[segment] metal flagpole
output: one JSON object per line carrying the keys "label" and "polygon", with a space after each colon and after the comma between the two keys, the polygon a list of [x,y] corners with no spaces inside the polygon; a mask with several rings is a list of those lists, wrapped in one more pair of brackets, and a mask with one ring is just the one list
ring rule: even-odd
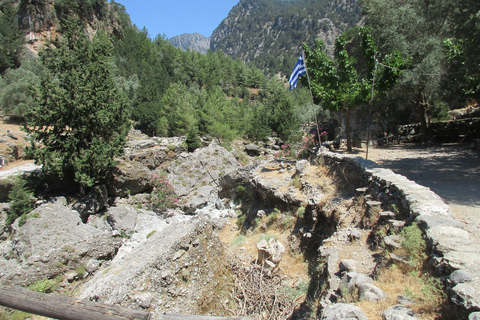
{"label": "metal flagpole", "polygon": [[308,67],[306,62],[306,58],[303,48],[302,50],[302,54],[304,61],[307,78],[308,82],[310,95],[311,97],[312,107],[314,111],[316,128],[318,140],[319,140],[319,147],[322,160],[322,165],[324,161],[322,146],[321,139],[319,131],[318,119],[317,114],[314,107],[315,104],[314,103],[313,95],[311,87],[310,79],[308,71]]}

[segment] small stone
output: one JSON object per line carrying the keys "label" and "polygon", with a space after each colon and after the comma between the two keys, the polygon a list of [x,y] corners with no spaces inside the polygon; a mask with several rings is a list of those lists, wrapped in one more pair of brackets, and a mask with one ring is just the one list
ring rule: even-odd
{"label": "small stone", "polygon": [[340,262],[339,267],[341,272],[345,272],[343,271],[349,272],[356,271],[358,263],[356,260],[349,259],[345,259]]}
{"label": "small stone", "polygon": [[382,319],[385,320],[416,320],[417,318],[415,317],[413,312],[409,309],[403,306],[398,305],[396,306],[391,307],[382,314]]}
{"label": "small stone", "polygon": [[360,300],[371,301],[377,301],[384,300],[387,296],[385,292],[376,286],[370,283],[363,283],[358,286],[359,290],[359,298]]}
{"label": "small stone", "polygon": [[391,236],[387,236],[384,238],[384,242],[388,249],[389,248],[398,249],[402,247],[403,238],[401,236],[397,235],[389,235]]}
{"label": "small stone", "polygon": [[76,272],[70,272],[66,274],[65,277],[70,284],[72,282],[79,279],[79,274]]}
{"label": "small stone", "polygon": [[480,320],[480,312],[474,312],[470,314],[468,320]]}
{"label": "small stone", "polygon": [[359,240],[361,239],[361,235],[362,235],[361,231],[357,229],[354,229],[350,231],[350,241],[354,241]]}
{"label": "small stone", "polygon": [[152,299],[152,294],[149,292],[143,292],[135,295],[135,298],[134,298],[140,308],[141,307],[142,309],[146,309],[150,308]]}
{"label": "small stone", "polygon": [[326,307],[322,312],[321,320],[338,320],[342,319],[357,320],[368,320],[368,319],[362,310],[357,306],[351,304],[337,303],[339,304],[334,304]]}
{"label": "small stone", "polygon": [[398,296],[397,301],[400,304],[406,306],[412,305],[415,301],[407,296],[408,295],[400,295],[402,296]]}
{"label": "small stone", "polygon": [[92,273],[96,272],[99,268],[101,264],[98,260],[92,259],[88,261],[85,268],[86,271],[91,274]]}

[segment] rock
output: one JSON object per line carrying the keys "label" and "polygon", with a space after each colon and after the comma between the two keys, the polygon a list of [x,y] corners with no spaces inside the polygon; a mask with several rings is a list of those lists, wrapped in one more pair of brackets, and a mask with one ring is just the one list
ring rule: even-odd
{"label": "rock", "polygon": [[107,221],[112,225],[113,229],[118,231],[126,235],[131,234],[135,231],[135,228],[137,221],[138,212],[134,208],[126,206],[121,206],[117,207],[113,207],[108,209],[107,216]]}
{"label": "rock", "polygon": [[442,238],[465,239],[469,239],[469,236],[467,231],[454,227],[448,226],[438,225],[434,227],[431,227],[433,228],[427,230],[427,237],[432,240],[431,241],[433,245],[437,245]]}
{"label": "rock", "polygon": [[[274,268],[276,268],[280,262],[282,258],[285,251],[285,248],[281,242],[272,238],[268,242],[263,238],[257,245],[258,256],[257,261],[261,264],[266,263]],[[270,264],[269,262],[274,263]]]}
{"label": "rock", "polygon": [[468,272],[464,270],[455,270],[449,277],[449,282],[452,286],[453,287],[459,284],[466,283],[473,281],[475,278],[473,275]]}
{"label": "rock", "polygon": [[93,274],[94,273],[100,268],[101,264],[101,262],[95,259],[90,259],[86,264],[85,269],[89,274]]}
{"label": "rock", "polygon": [[359,293],[359,298],[360,300],[373,301],[377,301],[384,300],[387,296],[385,292],[376,286],[370,283],[362,283],[358,285]]}
{"label": "rock", "polygon": [[261,154],[261,148],[258,146],[253,144],[249,144],[245,146],[245,151],[248,155],[253,156],[260,156]]}
{"label": "rock", "polygon": [[79,274],[76,272],[68,272],[65,276],[66,280],[70,283],[79,279]]}
{"label": "rock", "polygon": [[108,178],[107,187],[108,185],[108,195],[115,197],[126,197],[129,195],[133,195],[147,191],[151,189],[152,172],[148,168],[148,167],[140,163],[132,161],[123,161],[113,168],[112,173]]}
{"label": "rock", "polygon": [[141,140],[133,140],[127,141],[126,146],[127,148],[140,149],[144,149],[151,148],[157,145],[156,141],[152,139],[143,139]]}
{"label": "rock", "polygon": [[350,241],[355,241],[360,240],[362,235],[361,231],[357,229],[354,229],[350,231]]}
{"label": "rock", "polygon": [[415,301],[409,297],[407,297],[409,296],[405,294],[401,296],[398,296],[397,301],[400,304],[404,306],[409,306],[415,303]]}
{"label": "rock", "polygon": [[452,288],[451,293],[451,301],[456,304],[468,310],[480,310],[480,289],[475,287],[468,283],[461,283]]}
{"label": "rock", "polygon": [[394,249],[398,249],[402,247],[402,243],[404,240],[401,236],[397,235],[389,235],[391,236],[387,236],[384,238],[384,242],[387,247],[387,248]]}
{"label": "rock", "polygon": [[78,200],[72,207],[74,210],[78,211],[82,220],[86,222],[89,216],[97,213],[105,209],[108,203],[108,196],[107,189],[105,185],[97,185],[90,191],[88,195]]}
{"label": "rock", "polygon": [[322,311],[321,320],[368,320],[368,319],[362,310],[358,307],[352,304],[338,303],[340,304],[334,304],[329,306]]}
{"label": "rock", "polygon": [[461,229],[463,229],[464,225],[463,223],[458,220],[449,218],[437,217],[435,216],[421,215],[416,218],[416,222],[422,230],[425,230],[433,228],[437,226],[446,226],[453,227]]}
{"label": "rock", "polygon": [[[468,320],[480,320],[480,312],[474,312],[470,314]],[[480,148],[479,149],[480,151]]]}
{"label": "rock", "polygon": [[358,262],[358,261],[350,259],[344,259],[346,260],[342,260],[339,265],[340,271],[342,272],[346,271],[347,272],[355,272],[357,268]]}
{"label": "rock", "polygon": [[296,169],[295,176],[301,176],[305,174],[308,169],[310,165],[310,163],[306,160],[301,160],[296,162]]}
{"label": "rock", "polygon": [[345,274],[342,278],[340,282],[339,287],[342,293],[346,293],[349,294],[353,292],[355,288],[358,288],[361,284],[366,283],[372,283],[373,279],[364,274],[360,273],[352,272],[350,272]]}
{"label": "rock", "polygon": [[384,312],[383,311],[382,318],[384,320],[416,320],[417,318],[415,317],[413,312],[409,309],[403,306],[398,305],[396,306],[391,307]]}
{"label": "rock", "polygon": [[137,302],[138,306],[142,308],[143,309],[149,309],[152,303],[152,293],[148,292],[140,292],[142,293],[138,293],[134,296],[134,300]]}

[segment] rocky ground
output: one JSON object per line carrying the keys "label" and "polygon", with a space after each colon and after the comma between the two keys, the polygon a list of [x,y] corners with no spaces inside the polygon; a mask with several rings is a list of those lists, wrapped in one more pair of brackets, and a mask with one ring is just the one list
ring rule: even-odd
{"label": "rocky ground", "polygon": [[[0,283],[5,285],[18,284],[78,297],[150,312],[155,316],[164,313],[212,314],[222,316],[245,315],[263,319],[299,319],[312,318],[330,319],[342,312],[356,315],[358,319],[379,319],[384,311],[402,313],[406,307],[397,312],[389,308],[399,303],[397,297],[405,293],[406,278],[378,277],[384,258],[384,248],[372,247],[369,237],[373,227],[364,221],[373,210],[364,194],[355,192],[342,177],[304,161],[272,160],[274,145],[258,147],[235,143],[229,151],[214,141],[205,141],[206,147],[187,154],[180,138],[154,140],[132,131],[125,153],[108,184],[82,199],[73,199],[60,196],[40,202],[23,226],[14,224],[10,234],[0,233]],[[419,183],[426,183],[452,206],[465,206],[469,210],[458,210],[472,234],[478,230],[478,197],[478,154],[458,146],[419,148],[412,146],[393,147],[371,149],[369,159],[409,175]],[[166,172],[179,197],[179,208],[160,214],[150,208],[151,175]],[[438,316],[441,310],[422,311],[423,299],[419,292],[413,307],[420,320]],[[373,302],[369,305],[360,305],[363,310],[339,302],[355,302],[359,298]],[[261,251],[282,259],[268,258],[258,265]],[[260,155],[248,157],[244,150]],[[402,226],[392,226],[396,233]]]}

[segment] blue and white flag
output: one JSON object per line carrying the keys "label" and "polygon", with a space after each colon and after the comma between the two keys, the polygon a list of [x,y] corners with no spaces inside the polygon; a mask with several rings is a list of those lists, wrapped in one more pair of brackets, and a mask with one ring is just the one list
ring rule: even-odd
{"label": "blue and white flag", "polygon": [[306,74],[307,72],[304,58],[302,53],[299,58],[291,75],[289,80],[290,86],[290,90],[292,90],[297,87],[298,78],[301,76]]}

